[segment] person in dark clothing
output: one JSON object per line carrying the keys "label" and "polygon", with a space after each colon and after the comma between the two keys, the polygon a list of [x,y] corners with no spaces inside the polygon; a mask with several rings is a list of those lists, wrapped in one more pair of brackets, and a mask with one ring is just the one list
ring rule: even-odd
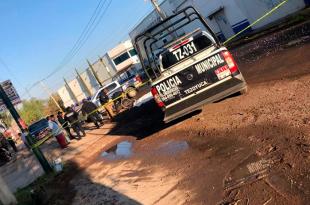
{"label": "person in dark clothing", "polygon": [[87,100],[83,100],[83,104],[81,109],[84,116],[85,114],[88,118],[90,120],[94,123],[97,128],[100,128],[100,124],[103,124],[102,120],[99,115],[97,110],[97,106],[92,102]]}
{"label": "person in dark clothing", "polygon": [[7,142],[12,148],[14,151],[14,152],[18,152],[18,149],[17,149],[15,141],[13,139],[11,134],[9,130],[6,130],[4,133],[5,139],[6,137]]}
{"label": "person in dark clothing", "polygon": [[0,134],[0,148],[4,148],[5,150],[9,151],[8,142],[5,137],[1,132]]}
{"label": "person in dark clothing", "polygon": [[116,115],[115,114],[113,110],[114,103],[113,102],[111,103],[107,103],[111,100],[110,99],[108,95],[108,91],[107,89],[103,89],[99,94],[99,100],[102,106],[104,106],[105,109],[110,119],[114,119],[112,118]]}
{"label": "person in dark clothing", "polygon": [[5,163],[10,161],[12,158],[12,156],[9,150],[8,143],[8,142],[5,137],[1,132],[0,134],[0,163],[5,162]]}
{"label": "person in dark clothing", "polygon": [[82,133],[82,137],[84,137],[86,135],[85,131],[80,122],[78,117],[78,113],[71,108],[69,106],[67,109],[66,107],[66,111],[65,115],[64,120],[69,122],[70,123],[72,128],[79,138],[80,137],[81,137],[80,133]]}
{"label": "person in dark clothing", "polygon": [[70,139],[74,139],[74,138],[71,133],[70,130],[70,125],[68,121],[64,119],[64,117],[63,112],[59,111],[57,114],[57,118],[59,123],[66,131]]}
{"label": "person in dark clothing", "polygon": [[99,96],[99,100],[101,104],[102,105],[106,104],[109,100],[109,98],[107,94],[107,90],[105,89],[104,89],[100,92]]}
{"label": "person in dark clothing", "polygon": [[7,141],[13,149],[15,151],[13,152],[18,152],[18,150],[16,146],[16,144],[12,137],[10,135],[8,138],[7,136]]}

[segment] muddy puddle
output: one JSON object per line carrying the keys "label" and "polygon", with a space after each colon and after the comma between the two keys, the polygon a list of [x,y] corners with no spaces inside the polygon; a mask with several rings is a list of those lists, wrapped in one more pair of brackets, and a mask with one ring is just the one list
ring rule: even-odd
{"label": "muddy puddle", "polygon": [[171,141],[166,142],[150,149],[146,152],[137,153],[133,153],[133,142],[125,141],[123,141],[102,152],[100,156],[101,158],[109,160],[127,159],[133,156],[134,155],[139,157],[140,156],[144,156],[149,154],[154,155],[177,155],[182,153],[189,149],[189,144],[185,141],[175,141],[171,140]]}
{"label": "muddy puddle", "polygon": [[189,149],[189,144],[185,141],[169,141],[165,143],[160,145],[157,149],[154,150],[155,153],[159,154],[170,155],[174,155],[179,154]]}

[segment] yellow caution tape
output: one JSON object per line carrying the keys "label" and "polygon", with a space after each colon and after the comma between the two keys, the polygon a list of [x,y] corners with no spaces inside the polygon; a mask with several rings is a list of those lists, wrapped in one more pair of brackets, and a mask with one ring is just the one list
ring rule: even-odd
{"label": "yellow caution tape", "polygon": [[[278,9],[288,2],[290,0],[284,0],[284,1],[280,3],[268,12],[258,19],[248,26],[242,30],[225,41],[224,44],[225,45],[232,40],[245,31],[258,23],[273,13]],[[128,93],[126,92],[123,93],[123,94],[116,98],[111,100],[98,108],[92,112],[87,115],[88,116],[96,112],[107,105],[112,103],[117,100],[123,97]],[[31,147],[32,149],[42,145],[45,142],[53,136],[54,135],[50,134],[42,139],[36,143]],[[141,87],[150,82],[151,82],[150,80],[145,82],[139,87]],[[68,127],[63,127],[58,129],[60,130],[58,131],[63,131],[63,130]],[[146,70],[150,70],[152,68],[149,68]],[[77,121],[72,124],[79,122]]]}
{"label": "yellow caution tape", "polygon": [[[103,105],[99,106],[97,109],[86,115],[86,117],[87,117],[92,114],[98,111],[103,108],[107,105],[108,105],[121,98],[122,98],[127,95],[129,91],[125,92],[124,92],[119,96],[113,99],[108,101],[108,102]],[[54,136],[51,134],[48,135],[40,140],[38,142],[31,146],[31,149],[41,146],[42,144]],[[70,126],[68,125],[64,127],[58,127],[60,128],[56,131],[64,131],[65,129],[66,128]],[[149,80],[140,85],[139,87],[142,87],[150,82]],[[79,122],[79,120],[72,123],[73,124]]]}
{"label": "yellow caution tape", "polygon": [[284,1],[280,3],[268,12],[261,17],[245,28],[225,41],[224,44],[225,45],[232,40],[245,31],[258,23],[273,13],[278,9],[288,2],[288,0],[284,0]]}

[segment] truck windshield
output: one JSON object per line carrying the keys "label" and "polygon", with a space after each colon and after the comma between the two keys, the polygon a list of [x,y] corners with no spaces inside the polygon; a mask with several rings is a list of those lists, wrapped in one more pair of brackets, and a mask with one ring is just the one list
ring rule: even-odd
{"label": "truck windshield", "polygon": [[183,60],[187,59],[188,58],[194,54],[199,52],[212,45],[213,43],[208,37],[204,35],[200,35],[200,36],[191,37],[187,39],[184,40],[181,44],[177,45],[175,45],[167,50],[161,54],[161,58],[162,68],[166,69],[178,63]]}
{"label": "truck windshield", "polygon": [[106,90],[107,90],[108,93],[114,90],[117,86],[117,84],[115,83],[113,83],[103,88]]}
{"label": "truck windshield", "polygon": [[37,132],[35,131],[39,131],[48,127],[48,121],[45,119],[43,119],[39,121],[34,123],[35,124],[30,125],[29,128],[30,133]]}

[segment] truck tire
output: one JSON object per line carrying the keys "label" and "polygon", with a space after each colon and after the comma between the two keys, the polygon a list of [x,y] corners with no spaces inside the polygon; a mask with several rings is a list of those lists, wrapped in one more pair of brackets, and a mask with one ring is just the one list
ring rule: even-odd
{"label": "truck tire", "polygon": [[246,87],[247,88],[243,88],[243,89],[239,91],[240,95],[243,95],[247,93],[248,92],[248,88]]}

